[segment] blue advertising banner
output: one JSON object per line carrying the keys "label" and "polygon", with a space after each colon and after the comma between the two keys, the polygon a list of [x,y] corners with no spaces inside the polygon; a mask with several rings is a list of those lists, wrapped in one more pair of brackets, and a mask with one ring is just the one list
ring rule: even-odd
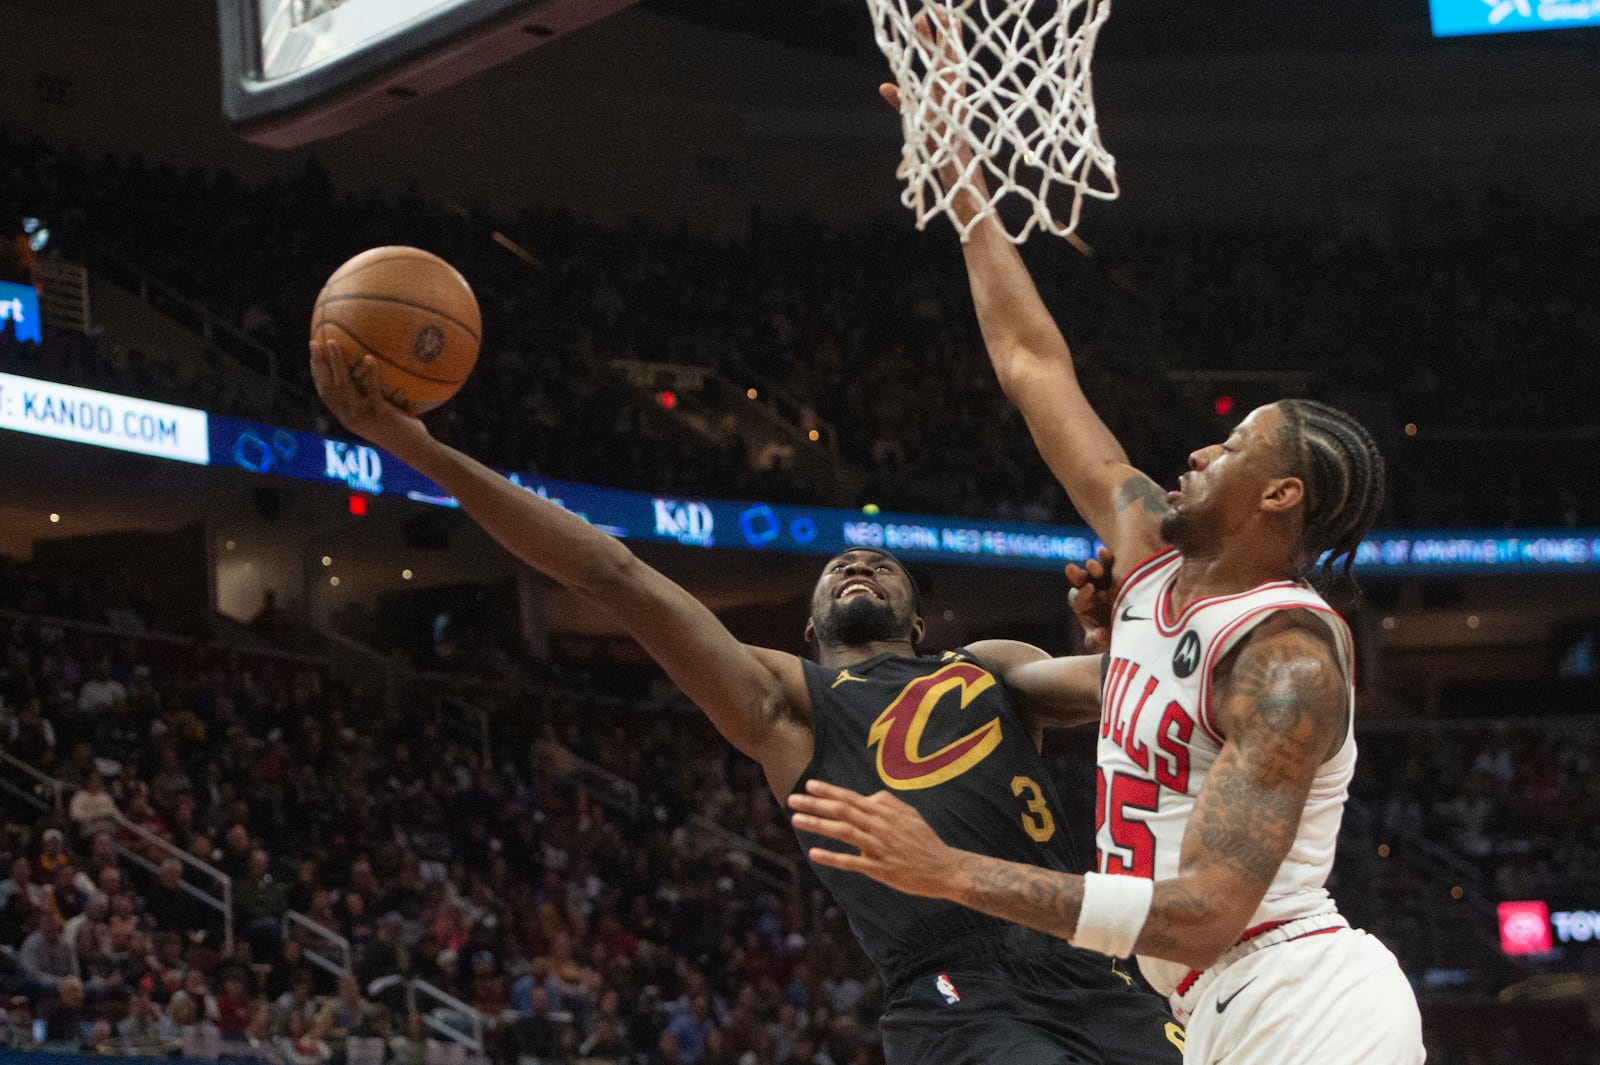
{"label": "blue advertising banner", "polygon": [[[660,496],[501,472],[517,485],[574,513],[619,538],[694,546],[831,555],[855,546],[882,547],[910,560],[1049,569],[1091,557],[1099,543],[1090,529],[766,503]],[[378,448],[211,415],[213,464],[231,464],[254,473],[271,473],[375,495],[399,495],[416,502],[455,508],[456,501],[426,478]],[[1402,575],[1486,570],[1527,572],[1584,569],[1600,572],[1600,530],[1520,531],[1516,534],[1432,530],[1424,532],[1375,531],[1359,548],[1356,565],[1363,571]]]}
{"label": "blue advertising banner", "polygon": [[[699,547],[831,555],[852,547],[882,547],[910,560],[1057,570],[1067,562],[1089,558],[1099,544],[1089,529],[807,506],[645,494],[501,471],[512,483],[571,512],[618,538]],[[373,496],[400,497],[417,503],[454,508],[458,501],[422,475],[378,448],[312,433],[283,429],[192,409],[0,373],[0,429],[197,464],[235,468],[256,475],[282,476]],[[1600,571],[1600,530],[1428,531],[1375,531],[1358,549],[1357,569],[1373,576],[1488,572],[1517,573]]]}
{"label": "blue advertising banner", "polygon": [[38,343],[42,340],[38,294],[30,285],[8,282],[0,282],[0,329],[4,329],[10,322],[18,340]]}
{"label": "blue advertising banner", "polygon": [[1437,37],[1490,34],[1590,27],[1600,27],[1600,0],[1429,0],[1433,35]]}

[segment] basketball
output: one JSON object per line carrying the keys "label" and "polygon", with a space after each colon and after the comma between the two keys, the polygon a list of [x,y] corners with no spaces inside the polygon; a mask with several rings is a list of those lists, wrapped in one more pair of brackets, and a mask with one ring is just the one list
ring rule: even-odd
{"label": "basketball", "polygon": [[475,296],[463,276],[440,257],[414,247],[390,246],[370,249],[348,260],[331,275],[315,302],[310,333],[314,340],[337,343],[353,366],[363,355],[373,355],[385,397],[415,415],[438,407],[457,392],[476,364],[481,336],[481,316]]}

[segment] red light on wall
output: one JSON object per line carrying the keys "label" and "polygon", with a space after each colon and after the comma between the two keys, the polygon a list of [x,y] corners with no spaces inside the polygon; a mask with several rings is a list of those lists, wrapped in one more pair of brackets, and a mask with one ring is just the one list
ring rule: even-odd
{"label": "red light on wall", "polygon": [[1220,416],[1226,416],[1230,414],[1234,406],[1234,401],[1231,396],[1225,395],[1217,398],[1214,402],[1214,409],[1216,414]]}
{"label": "red light on wall", "polygon": [[665,390],[656,393],[656,399],[660,406],[668,410],[676,409],[678,400],[675,392],[670,390]]}
{"label": "red light on wall", "polygon": [[1503,951],[1509,955],[1524,955],[1544,953],[1553,950],[1549,911],[1545,901],[1514,901],[1500,903],[1497,909]]}
{"label": "red light on wall", "polygon": [[366,516],[368,509],[368,500],[365,496],[357,494],[353,494],[349,496],[348,505],[349,513],[356,516]]}

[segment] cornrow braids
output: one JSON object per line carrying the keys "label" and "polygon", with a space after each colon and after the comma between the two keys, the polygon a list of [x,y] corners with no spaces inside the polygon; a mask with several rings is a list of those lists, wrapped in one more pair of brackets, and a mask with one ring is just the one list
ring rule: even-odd
{"label": "cornrow braids", "polygon": [[1290,474],[1301,478],[1305,486],[1304,523],[1300,544],[1312,561],[1324,556],[1323,575],[1333,575],[1335,565],[1343,558],[1340,574],[1347,578],[1358,547],[1375,522],[1384,497],[1386,465],[1370,432],[1350,414],[1321,403],[1302,399],[1286,399],[1277,404],[1284,419],[1279,441],[1284,445]]}

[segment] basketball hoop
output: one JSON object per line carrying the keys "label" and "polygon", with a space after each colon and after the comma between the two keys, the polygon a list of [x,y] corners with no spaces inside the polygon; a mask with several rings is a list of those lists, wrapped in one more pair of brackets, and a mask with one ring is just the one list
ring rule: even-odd
{"label": "basketball hoop", "polygon": [[[907,182],[901,201],[915,213],[918,229],[939,213],[949,215],[963,241],[1010,196],[1028,207],[1026,218],[1014,229],[1001,222],[1010,240],[1021,244],[1036,227],[1071,239],[1079,221],[1084,197],[1112,200],[1118,195],[1114,158],[1100,143],[1092,92],[1091,62],[1098,33],[1109,15],[1111,0],[867,0],[874,16],[878,44],[889,61],[900,95],[904,145],[899,175]],[[952,205],[964,193],[971,193],[980,208],[964,222]],[[917,23],[926,13],[937,25],[937,33],[919,31]]]}

